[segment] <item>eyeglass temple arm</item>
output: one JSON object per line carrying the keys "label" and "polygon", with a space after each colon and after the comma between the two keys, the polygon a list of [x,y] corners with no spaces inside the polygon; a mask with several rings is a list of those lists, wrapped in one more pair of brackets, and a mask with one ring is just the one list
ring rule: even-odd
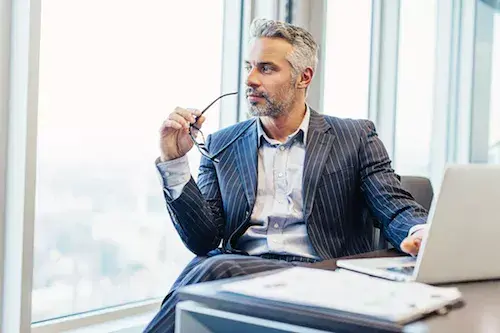
{"label": "eyeglass temple arm", "polygon": [[201,112],[200,116],[204,114],[212,105],[220,99],[227,96],[231,95],[235,95],[239,93],[240,92],[234,92],[230,93],[227,93],[220,96],[212,102]]}
{"label": "eyeglass temple arm", "polygon": [[[220,99],[227,96],[231,95],[235,95],[239,93],[240,92],[233,92],[231,93],[227,93],[220,96],[212,102],[201,112],[200,116],[196,117],[195,118],[195,124],[199,117],[200,117],[215,103]],[[191,126],[196,129],[199,130],[201,129],[196,126],[197,125],[192,124]]]}

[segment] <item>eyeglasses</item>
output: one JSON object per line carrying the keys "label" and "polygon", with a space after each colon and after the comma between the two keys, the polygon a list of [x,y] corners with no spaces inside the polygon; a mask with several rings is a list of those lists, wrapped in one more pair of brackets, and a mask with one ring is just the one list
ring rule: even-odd
{"label": "eyeglasses", "polygon": [[[233,92],[231,93],[227,93],[222,95],[217,98],[212,102],[201,112],[200,116],[195,117],[195,121],[192,125],[191,123],[189,129],[189,134],[193,142],[201,154],[206,157],[217,164],[221,161],[216,157],[219,154],[212,155],[207,148],[205,142],[205,138],[200,128],[195,125],[199,118],[215,103],[220,99],[227,96],[234,95],[238,94],[238,92]],[[198,133],[192,133],[194,128]]]}

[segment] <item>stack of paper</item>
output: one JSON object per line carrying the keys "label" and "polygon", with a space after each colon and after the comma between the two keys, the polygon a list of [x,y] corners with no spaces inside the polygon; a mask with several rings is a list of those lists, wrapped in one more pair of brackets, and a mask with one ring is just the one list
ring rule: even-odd
{"label": "stack of paper", "polygon": [[395,282],[345,270],[330,271],[299,267],[277,271],[276,273],[228,283],[221,288],[224,291],[283,302],[330,309],[359,314],[402,324],[415,320],[423,315],[443,308],[460,300],[462,295],[457,288],[449,288],[437,287],[415,282]]}

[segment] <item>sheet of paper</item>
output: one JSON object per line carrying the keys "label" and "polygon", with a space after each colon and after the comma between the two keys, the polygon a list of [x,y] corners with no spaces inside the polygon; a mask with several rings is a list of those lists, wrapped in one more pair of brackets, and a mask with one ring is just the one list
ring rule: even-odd
{"label": "sheet of paper", "polygon": [[295,267],[268,275],[255,277],[250,279],[227,283],[222,287],[224,291],[285,302],[339,310],[376,317],[395,322],[406,322],[414,318],[419,318],[418,314],[422,314],[434,311],[448,304],[454,303],[462,298],[459,290],[455,288],[436,287],[414,282],[395,282],[345,270],[329,271],[299,267]]}

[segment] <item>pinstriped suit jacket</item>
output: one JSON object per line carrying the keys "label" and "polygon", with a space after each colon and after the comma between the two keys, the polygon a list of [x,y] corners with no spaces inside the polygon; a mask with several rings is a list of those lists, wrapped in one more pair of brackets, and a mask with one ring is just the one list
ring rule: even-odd
{"label": "pinstriped suit jacket", "polygon": [[[319,256],[324,259],[339,257],[373,250],[373,229],[372,216],[382,225],[385,236],[397,249],[411,227],[426,222],[427,211],[417,204],[408,192],[402,189],[398,177],[391,168],[391,163],[385,148],[378,137],[373,123],[367,120],[343,119],[322,115],[312,110],[307,141],[303,175],[304,218],[311,243]],[[207,138],[207,145],[212,154],[220,152],[220,163],[216,164],[202,156],[197,185],[192,178],[184,188],[179,198],[172,200],[165,196],[172,220],[182,240],[191,251],[198,255],[205,255],[219,246],[222,239],[224,248],[231,247],[248,226],[248,222],[255,200],[257,185],[257,140],[256,117],[219,131]]]}

